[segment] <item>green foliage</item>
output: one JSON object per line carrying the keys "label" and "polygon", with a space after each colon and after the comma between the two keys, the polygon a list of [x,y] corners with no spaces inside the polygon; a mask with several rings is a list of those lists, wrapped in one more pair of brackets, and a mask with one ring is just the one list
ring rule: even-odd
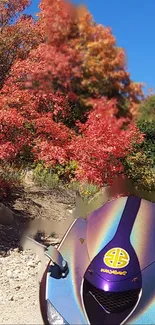
{"label": "green foliage", "polygon": [[83,199],[86,200],[86,201],[91,199],[99,190],[100,189],[99,186],[95,185],[96,184],[85,183],[81,185],[80,188],[80,193]]}
{"label": "green foliage", "polygon": [[76,192],[80,192],[79,193],[83,200],[87,202],[88,201],[97,193],[99,192],[100,188],[100,187],[94,184],[89,183],[87,182],[83,183],[76,181],[73,182],[69,184],[68,183],[68,188]]}
{"label": "green foliage", "polygon": [[19,168],[13,164],[2,164],[1,162],[0,167],[0,179],[2,179],[8,183],[8,184],[10,183],[19,184],[23,176],[23,172],[22,168]]}
{"label": "green foliage", "polygon": [[127,175],[128,175],[138,187],[144,190],[150,191],[154,191],[155,189],[155,170],[153,162],[154,161],[150,159],[145,155],[147,154],[139,152],[135,152],[130,156],[128,156],[126,160],[124,165],[126,170]]}
{"label": "green foliage", "polygon": [[47,186],[49,188],[57,188],[59,185],[59,177],[56,175],[52,173],[48,170],[44,168],[43,167],[43,166],[38,164],[34,172],[34,179],[39,186]]}
{"label": "green foliage", "polygon": [[145,134],[145,139],[143,143],[139,146],[145,153],[147,157],[152,159],[154,164],[155,164],[155,120],[151,122],[147,121],[139,121],[137,124],[141,132]]}
{"label": "green foliage", "polygon": [[37,165],[34,170],[34,179],[38,184],[40,186],[46,186],[49,188],[58,188],[61,186],[63,186],[76,192],[77,191],[79,192],[81,197],[85,200],[88,201],[98,192],[100,188],[97,185],[88,183],[81,183],[77,181],[70,182],[70,178],[75,175],[74,174],[77,167],[77,164],[74,160],[67,165],[66,166],[58,165],[52,168],[45,168],[43,164],[41,162],[37,164]]}
{"label": "green foliage", "polygon": [[140,120],[146,121],[150,121],[150,122],[154,120],[155,120],[155,95],[151,96],[149,96],[145,101],[144,100],[140,106],[139,111],[140,116]]}
{"label": "green foliage", "polygon": [[71,161],[67,164],[62,165],[58,164],[57,164],[53,166],[50,168],[45,168],[43,163],[38,163],[34,170],[34,179],[40,184],[38,185],[43,185],[47,186],[51,188],[56,187],[63,183],[69,183],[74,176],[76,168],[77,168],[77,164],[75,161]]}
{"label": "green foliage", "polygon": [[[144,141],[140,144],[134,146],[134,149],[132,153],[125,159],[124,164],[125,170],[127,175],[134,181],[136,185],[142,189],[149,191],[154,191],[155,189],[155,120],[153,121],[149,121],[139,120],[137,124],[141,132],[145,134],[145,136]],[[149,120],[149,115],[148,118]]]}

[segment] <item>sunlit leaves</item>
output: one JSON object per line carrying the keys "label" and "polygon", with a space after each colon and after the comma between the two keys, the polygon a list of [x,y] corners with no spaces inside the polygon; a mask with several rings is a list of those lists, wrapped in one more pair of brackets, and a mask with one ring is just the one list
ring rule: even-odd
{"label": "sunlit leaves", "polygon": [[[129,119],[117,119],[116,115],[121,112],[120,105],[127,111],[133,109],[137,105],[142,94],[141,85],[133,83],[127,70],[124,50],[116,46],[116,41],[111,29],[95,23],[89,11],[84,7],[76,7],[64,0],[42,0],[40,6],[41,11],[37,23],[29,16],[22,15],[19,19],[18,14],[29,4],[26,0],[19,1],[11,0],[3,9],[8,17],[0,33],[0,67],[1,71],[0,114],[0,159],[5,161],[12,160],[29,159],[28,154],[35,163],[39,161],[46,166],[63,166],[62,170],[76,161],[76,167],[70,178],[75,176],[80,181],[87,181],[99,184],[110,183],[115,176],[123,172],[122,160],[132,148],[132,143],[142,141],[142,136],[138,130],[131,122],[126,130],[123,123],[129,124]],[[14,24],[9,23],[12,18],[18,17]]]}
{"label": "sunlit leaves", "polygon": [[23,15],[19,15],[25,8],[29,4],[29,0],[12,0],[8,1],[4,0],[6,1],[0,2],[0,89],[4,83],[10,72],[10,70],[16,59],[20,58],[25,59],[32,48],[36,48],[42,40],[42,36],[39,30],[38,22],[35,22],[31,16]]}
{"label": "sunlit leaves", "polygon": [[76,174],[77,178],[83,181],[88,181],[92,183],[105,184],[109,184],[113,181],[114,177],[123,172],[123,167],[120,160],[127,155],[132,148],[132,143],[137,142],[137,143],[142,141],[143,137],[135,126],[131,124],[127,131],[121,129],[126,119],[119,119],[118,121],[114,115],[116,111],[116,103],[114,100],[108,101],[105,98],[101,101],[94,103],[94,108],[90,114],[89,114],[87,122],[83,125],[78,124],[81,129],[81,135],[77,136],[72,143],[70,147],[71,151],[71,156],[79,162]]}

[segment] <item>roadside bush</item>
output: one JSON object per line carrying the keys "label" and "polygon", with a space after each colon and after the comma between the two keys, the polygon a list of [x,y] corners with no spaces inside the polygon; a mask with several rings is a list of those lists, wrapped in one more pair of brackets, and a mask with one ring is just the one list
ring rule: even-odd
{"label": "roadside bush", "polygon": [[149,191],[155,191],[155,121],[148,121],[140,120],[137,124],[141,132],[145,134],[144,140],[139,144],[134,145],[134,149],[130,154],[124,161],[124,165],[126,174],[134,181],[136,185],[142,189]]}

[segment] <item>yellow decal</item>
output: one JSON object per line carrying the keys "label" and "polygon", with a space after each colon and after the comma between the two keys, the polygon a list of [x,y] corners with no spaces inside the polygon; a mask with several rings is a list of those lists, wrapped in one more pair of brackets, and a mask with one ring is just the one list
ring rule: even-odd
{"label": "yellow decal", "polygon": [[105,273],[117,275],[125,276],[127,273],[127,271],[123,271],[111,270],[101,268],[103,269],[99,270],[103,273]]}
{"label": "yellow decal", "polygon": [[123,268],[129,264],[130,258],[128,254],[124,249],[120,248],[112,248],[114,249],[110,249],[104,256],[104,263],[109,267],[118,269]]}

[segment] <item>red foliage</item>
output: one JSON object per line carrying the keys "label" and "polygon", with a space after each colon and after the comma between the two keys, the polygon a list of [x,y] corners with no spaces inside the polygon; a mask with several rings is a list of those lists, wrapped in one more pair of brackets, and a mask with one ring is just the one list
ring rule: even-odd
{"label": "red foliage", "polygon": [[1,142],[0,151],[0,159],[7,160],[13,159],[23,147],[24,145],[28,143],[29,138],[27,133],[24,127],[24,118],[20,115],[16,109],[2,109],[4,110],[0,110],[0,138]]}
{"label": "red foliage", "polygon": [[[0,104],[4,108],[0,110],[0,138],[1,142],[0,153],[0,159],[13,159],[27,146],[32,149],[31,150],[34,155],[35,159],[50,163],[61,162],[66,158],[65,150],[64,146],[73,133],[61,123],[54,122],[54,116],[56,116],[60,110],[64,109],[65,98],[60,94],[42,94],[38,92],[38,94],[34,91],[22,90],[17,83],[12,86],[14,77],[9,78],[4,87],[0,97]],[[46,153],[49,157],[47,160]],[[55,149],[52,147],[55,146]]]}
{"label": "red foliage", "polygon": [[117,111],[116,106],[116,101],[114,100],[108,101],[104,98],[93,103],[94,108],[89,114],[87,122],[84,125],[77,123],[81,131],[81,135],[77,136],[72,142],[70,146],[71,154],[72,159],[76,159],[79,164],[76,174],[77,178],[82,181],[88,181],[93,183],[102,184],[106,183],[110,184],[116,175],[123,172],[123,168],[120,159],[126,156],[128,152],[132,149],[132,142],[140,142],[143,138],[143,136],[134,125],[130,124],[127,131],[122,129],[123,125],[127,120],[122,118],[118,120],[114,115]]}
{"label": "red foliage", "polygon": [[[110,31],[103,27],[94,24],[87,12],[82,16],[75,18],[75,11],[72,5],[60,0],[42,0],[40,17],[38,22],[34,23],[32,19],[23,17],[16,23],[16,27],[20,33],[18,33],[17,51],[14,64],[9,69],[9,78],[5,79],[0,95],[0,159],[5,161],[17,158],[27,150],[33,155],[35,161],[42,161],[49,166],[57,163],[66,164],[72,160],[76,160],[79,164],[75,176],[80,180],[86,180],[100,184],[106,182],[110,183],[112,178],[123,170],[119,159],[124,157],[131,148],[133,141],[140,141],[142,137],[134,125],[130,124],[128,130],[122,130],[123,123],[128,121],[122,118],[118,120],[115,116],[117,112],[116,100],[109,101],[102,93],[103,87],[110,94],[124,92],[127,79],[129,86],[129,95],[133,98],[139,95],[139,87],[131,84],[127,73],[124,68],[124,57],[122,51],[115,48],[115,40]],[[74,123],[77,118],[77,110],[79,114],[79,120],[88,119],[84,124],[77,122],[78,135],[75,131],[73,124],[69,129],[67,122],[71,116]],[[17,9],[12,10],[19,11],[19,1],[17,1]],[[23,0],[22,6],[26,5],[27,1]],[[13,7],[16,1],[11,0]],[[102,61],[102,69],[99,65]],[[8,25],[7,35],[10,27]],[[25,41],[28,36],[28,42]]]}
{"label": "red foliage", "polygon": [[33,49],[37,47],[43,40],[42,34],[39,27],[39,23],[34,20],[30,15],[23,15],[22,12],[30,2],[29,0],[2,0],[0,3],[0,89],[2,88],[6,79],[9,75],[11,67],[18,58],[23,59],[27,58],[29,52]]}
{"label": "red foliage", "polygon": [[48,42],[48,44],[56,46],[60,46],[65,43],[68,38],[68,37],[73,31],[71,28],[72,26],[75,22],[76,12],[76,8],[71,2],[59,0],[42,0],[40,4],[41,13],[39,15],[42,23],[42,27],[47,38]]}
{"label": "red foliage", "polygon": [[44,162],[48,166],[56,164],[57,162],[61,164],[65,163],[68,159],[67,152],[67,147],[68,143],[70,140],[72,133],[70,130],[61,123],[57,123],[53,121],[53,117],[51,113],[47,113],[49,114],[44,114],[34,121],[35,124],[36,136],[35,136],[33,152],[37,161],[40,160]]}
{"label": "red foliage", "polygon": [[3,28],[10,20],[15,18],[17,14],[18,16],[20,12],[21,12],[30,4],[30,0],[13,0],[7,1],[9,0],[1,0],[0,5],[0,18],[1,28]]}

